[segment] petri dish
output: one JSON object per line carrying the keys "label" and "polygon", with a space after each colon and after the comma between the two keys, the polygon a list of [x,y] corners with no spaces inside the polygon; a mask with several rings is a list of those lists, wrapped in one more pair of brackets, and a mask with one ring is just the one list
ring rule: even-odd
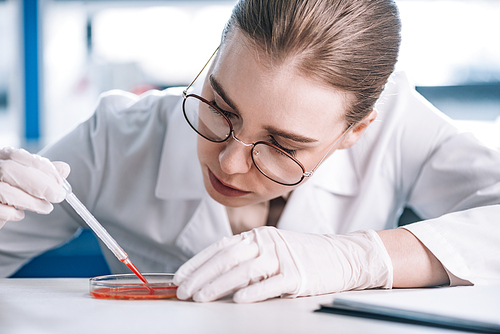
{"label": "petri dish", "polygon": [[173,284],[174,274],[154,273],[142,274],[149,284],[144,283],[134,274],[123,274],[99,276],[90,279],[90,295],[95,298],[100,299],[117,299],[136,300],[159,299],[176,299],[176,294],[177,286]]}

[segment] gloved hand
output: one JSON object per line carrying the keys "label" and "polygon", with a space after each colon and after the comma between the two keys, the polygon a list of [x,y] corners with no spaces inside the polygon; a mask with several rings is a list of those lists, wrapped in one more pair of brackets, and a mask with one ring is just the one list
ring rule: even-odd
{"label": "gloved hand", "polygon": [[279,230],[273,227],[261,227],[232,237],[225,238],[205,249],[183,265],[175,274],[174,283],[179,286],[176,294],[179,299],[190,299],[200,302],[212,301],[236,291],[233,297],[233,301],[245,303],[260,301],[277,296],[288,296],[293,297],[315,295],[355,289],[380,288],[391,288],[393,275],[392,262],[378,234],[372,230],[355,232],[345,235],[328,235],[310,234]]}
{"label": "gloved hand", "polygon": [[61,162],[56,162],[52,163],[47,159],[37,155],[33,155],[22,149],[4,148],[0,150],[0,229],[8,221],[18,221],[23,219],[25,215],[23,210],[28,210],[43,214],[49,214],[53,209],[51,202],[58,203],[64,200],[66,196],[66,192],[62,186],[62,178],[66,178],[70,172],[70,168],[68,164]]}

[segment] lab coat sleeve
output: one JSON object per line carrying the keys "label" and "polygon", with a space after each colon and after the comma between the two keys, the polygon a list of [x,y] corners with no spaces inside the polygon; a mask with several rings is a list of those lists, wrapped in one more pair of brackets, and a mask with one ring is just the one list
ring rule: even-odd
{"label": "lab coat sleeve", "polygon": [[[139,96],[124,92],[114,91],[102,95],[92,117],[78,126],[64,137],[41,151],[40,155],[44,156],[53,161],[65,161],[72,167],[68,180],[72,186],[73,191],[91,212],[99,195],[102,180],[109,171],[107,167],[109,163],[109,150],[118,149],[115,142],[120,142],[119,136],[134,126],[128,118],[122,116],[121,111],[128,109],[140,109],[138,113],[146,114],[148,102],[143,102],[143,107],[136,107]],[[0,276],[7,277],[14,273],[32,258],[65,242],[75,234],[79,227],[86,227],[84,223],[69,206],[65,201],[54,205],[54,211],[48,215],[40,215],[26,211],[26,217],[23,221],[7,223],[0,231]],[[149,103],[151,105],[156,98],[152,96]],[[146,116],[138,115],[135,119]]]}
{"label": "lab coat sleeve", "polygon": [[407,186],[407,206],[411,207],[425,221],[406,226],[441,262],[448,272],[452,284],[462,284],[468,281],[474,284],[485,284],[500,280],[500,259],[499,255],[500,233],[500,152],[483,145],[471,133],[462,133],[456,129],[451,120],[441,114],[431,105],[413,90],[405,92],[404,106],[408,111],[401,120],[401,152],[403,188]]}
{"label": "lab coat sleeve", "polygon": [[470,283],[479,285],[492,284],[500,284],[500,205],[492,205],[448,214],[438,218],[408,225],[403,227],[415,235],[433,254],[443,264],[450,278],[450,285],[466,285]]}

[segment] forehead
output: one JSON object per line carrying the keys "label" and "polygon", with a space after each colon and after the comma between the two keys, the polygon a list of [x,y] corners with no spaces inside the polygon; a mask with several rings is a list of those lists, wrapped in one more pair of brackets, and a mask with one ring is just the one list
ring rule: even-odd
{"label": "forehead", "polygon": [[[307,136],[315,135],[317,139],[329,138],[333,130],[337,128],[341,131],[345,126],[344,116],[347,109],[348,94],[325,85],[297,70],[295,59],[291,58],[278,64],[272,62],[237,29],[230,34],[221,47],[210,72],[246,120],[251,116],[253,123],[264,125],[279,126],[285,130],[291,130]],[[208,79],[205,84],[210,85]]]}

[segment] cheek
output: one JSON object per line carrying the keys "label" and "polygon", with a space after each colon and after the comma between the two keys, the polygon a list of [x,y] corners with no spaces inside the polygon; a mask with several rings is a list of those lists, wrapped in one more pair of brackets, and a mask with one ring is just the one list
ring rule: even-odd
{"label": "cheek", "polygon": [[222,145],[217,143],[213,143],[206,140],[200,136],[198,136],[197,145],[197,152],[200,163],[205,164],[212,162],[218,158]]}

